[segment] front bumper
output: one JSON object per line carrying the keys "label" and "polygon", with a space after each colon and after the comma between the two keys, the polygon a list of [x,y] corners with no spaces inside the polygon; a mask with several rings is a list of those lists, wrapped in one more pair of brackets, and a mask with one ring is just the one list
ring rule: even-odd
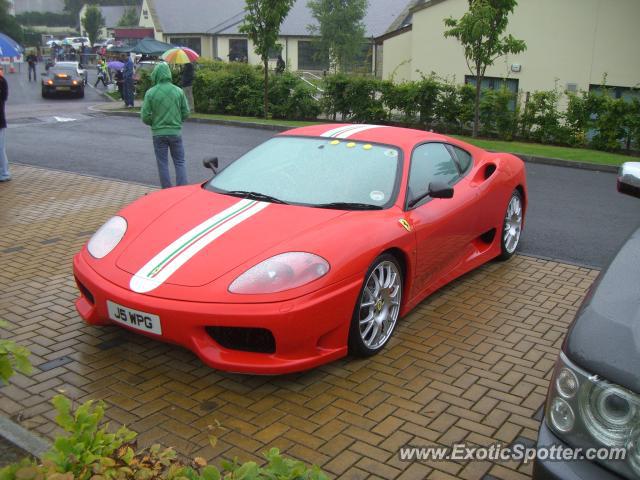
{"label": "front bumper", "polygon": [[[89,324],[100,325],[114,324],[156,339],[181,345],[193,351],[208,366],[222,370],[244,373],[265,374],[283,374],[309,369],[345,356],[347,352],[348,333],[354,307],[363,278],[354,277],[296,299],[281,302],[254,304],[230,304],[180,301],[158,298],[136,293],[112,283],[102,277],[79,254],[74,257],[74,273],[82,295],[76,300],[76,308],[83,319]],[[207,333],[206,326],[261,328],[271,331],[275,339],[275,353],[257,353],[224,348]],[[162,336],[125,326],[111,321],[108,316],[107,299],[132,309],[158,315],[162,325]]]}
{"label": "front bumper", "polygon": [[[586,460],[558,461],[540,460],[536,458],[533,469],[533,480],[624,480],[620,476],[602,467],[598,464],[594,462]],[[563,447],[570,448],[567,444],[558,438],[549,428],[543,419],[539,432],[537,446],[546,448],[556,445],[562,445]]]}

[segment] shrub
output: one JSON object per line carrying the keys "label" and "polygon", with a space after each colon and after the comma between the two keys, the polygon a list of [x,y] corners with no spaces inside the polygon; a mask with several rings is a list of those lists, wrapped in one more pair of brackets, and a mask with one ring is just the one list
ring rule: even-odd
{"label": "shrub", "polygon": [[561,123],[562,115],[559,110],[558,105],[559,105],[560,93],[556,90],[544,91],[534,92],[526,103],[524,109],[521,120],[521,130],[523,138],[544,143],[566,143],[568,139],[568,133]]}
{"label": "shrub", "polygon": [[320,112],[320,104],[314,97],[315,89],[303,82],[295,75],[288,72],[272,77],[270,84],[269,98],[271,103],[270,110],[273,118],[286,119],[316,119]]}
{"label": "shrub", "polygon": [[50,452],[46,454],[41,464],[26,459],[19,463],[0,469],[0,480],[119,480],[129,479],[138,480],[173,479],[204,480],[234,479],[271,480],[327,480],[326,476],[316,466],[309,468],[299,461],[283,458],[277,448],[265,452],[266,466],[260,467],[254,462],[239,463],[236,458],[230,462],[222,462],[220,470],[202,458],[196,458],[188,464],[179,461],[175,452],[172,448],[162,449],[158,444],[138,451],[134,442],[135,433],[122,426],[116,433],[108,433],[108,426],[100,426],[104,413],[104,403],[88,401],[72,412],[70,400],[58,395],[52,399],[57,411],[56,422],[67,432],[67,436],[57,438]]}
{"label": "shrub", "polygon": [[382,87],[383,82],[374,78],[336,74],[325,78],[323,85],[324,90],[322,102],[322,110],[335,120],[339,112],[343,120],[348,121],[371,123],[384,123],[388,118],[388,111],[384,108]]}
{"label": "shrub", "polygon": [[600,96],[599,108],[595,120],[595,133],[592,139],[592,144],[595,149],[613,151],[620,150],[627,135],[627,130],[625,127],[627,116],[630,111],[629,105],[622,99],[613,99],[607,94]]}
{"label": "shrub", "polygon": [[457,85],[451,81],[442,83],[435,107],[435,115],[438,129],[444,132],[456,132],[460,133],[469,128],[474,116],[475,89],[469,84]]}
{"label": "shrub", "polygon": [[[0,387],[3,383],[7,383],[12,376],[17,372],[27,374],[31,372],[31,365],[28,359],[30,353],[28,349],[19,345],[12,341],[4,339],[0,339]],[[0,328],[6,327],[7,323],[0,320]]]}
{"label": "shrub", "polygon": [[491,137],[497,137],[504,140],[512,140],[516,132],[517,128],[518,113],[517,98],[514,93],[505,88],[497,90],[485,90],[483,92],[480,104],[480,129],[482,134]]}

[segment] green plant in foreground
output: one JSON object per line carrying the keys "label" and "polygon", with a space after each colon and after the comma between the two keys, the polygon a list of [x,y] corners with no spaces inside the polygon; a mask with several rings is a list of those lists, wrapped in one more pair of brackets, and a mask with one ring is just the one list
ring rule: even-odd
{"label": "green plant in foreground", "polygon": [[[4,339],[0,339],[0,384],[5,383],[17,372],[28,374],[32,371],[32,367],[28,359],[30,352],[27,348],[19,345],[12,341]],[[0,319],[0,328],[5,328],[8,324]]]}
{"label": "green plant in foreground", "polygon": [[[222,462],[220,470],[202,458],[196,458],[189,464],[182,463],[173,449],[154,445],[147,449],[137,450],[135,442],[136,433],[123,426],[114,433],[108,433],[108,424],[101,425],[105,409],[103,402],[86,401],[73,412],[71,401],[64,396],[58,395],[52,401],[57,411],[56,423],[66,431],[67,435],[56,438],[52,448],[44,457],[41,464],[28,459],[0,470],[0,480],[213,480],[326,480],[327,476],[317,467],[308,468],[303,462],[282,457],[278,449],[274,448],[265,453],[267,464],[263,468],[254,462],[239,463],[236,458],[231,462]],[[211,444],[215,446],[215,437],[211,437]]]}

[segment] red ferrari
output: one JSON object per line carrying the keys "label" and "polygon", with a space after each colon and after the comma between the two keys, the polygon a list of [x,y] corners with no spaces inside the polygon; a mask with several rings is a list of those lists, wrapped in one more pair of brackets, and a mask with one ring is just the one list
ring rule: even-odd
{"label": "red ferrari", "polygon": [[365,356],[377,353],[388,343],[399,318],[440,287],[493,258],[507,259],[515,253],[523,226],[527,195],[524,163],[514,155],[488,152],[447,136],[417,130],[371,125],[319,125],[285,131],[255,148],[202,184],[168,189],[142,197],[105,223],[74,258],[74,273],[81,294],[75,305],[86,322],[96,325],[117,324],[150,337],[182,345],[196,353],[206,365],[228,371],[267,374],[279,374],[303,370],[352,354]]}

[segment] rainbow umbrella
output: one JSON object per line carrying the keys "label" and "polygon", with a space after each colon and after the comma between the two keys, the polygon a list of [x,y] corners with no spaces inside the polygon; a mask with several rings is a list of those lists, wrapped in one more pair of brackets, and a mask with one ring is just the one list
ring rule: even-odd
{"label": "rainbow umbrella", "polygon": [[199,54],[193,50],[189,48],[185,47],[175,47],[177,48],[172,48],[163,53],[161,57],[164,60],[169,63],[176,64],[185,64],[193,62],[199,58]]}

